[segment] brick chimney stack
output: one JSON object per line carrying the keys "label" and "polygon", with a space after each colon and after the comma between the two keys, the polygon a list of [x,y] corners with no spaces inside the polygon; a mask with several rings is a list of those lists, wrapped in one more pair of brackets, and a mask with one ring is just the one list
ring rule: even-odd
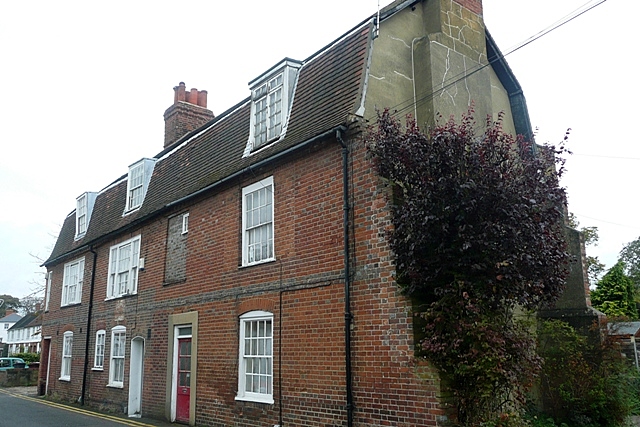
{"label": "brick chimney stack", "polygon": [[17,313],[12,309],[6,309],[5,312],[5,316],[8,316],[12,314]]}
{"label": "brick chimney stack", "polygon": [[482,0],[454,0],[455,2],[477,14],[480,15],[483,13]]}
{"label": "brick chimney stack", "polygon": [[187,133],[200,127],[215,117],[212,111],[207,109],[207,90],[199,91],[193,87],[188,93],[184,82],[180,82],[178,86],[174,87],[174,100],[173,105],[164,112],[165,128],[164,148],[168,147],[178,140]]}

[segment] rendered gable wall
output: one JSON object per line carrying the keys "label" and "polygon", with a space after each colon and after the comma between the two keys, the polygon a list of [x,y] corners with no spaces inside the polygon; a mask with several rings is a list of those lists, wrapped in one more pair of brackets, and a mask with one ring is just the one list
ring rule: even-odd
{"label": "rendered gable wall", "polygon": [[482,124],[488,115],[496,119],[500,111],[505,111],[504,126],[506,132],[515,133],[508,95],[487,60],[485,30],[482,16],[450,0],[430,0],[420,2],[382,21],[378,38],[374,40],[368,89],[365,107],[365,119],[374,120],[376,109],[388,108],[392,111],[397,110],[399,116],[403,117],[409,114],[417,119],[417,124],[423,128],[434,124],[438,114],[446,121],[452,115],[459,118],[473,102],[478,123]]}

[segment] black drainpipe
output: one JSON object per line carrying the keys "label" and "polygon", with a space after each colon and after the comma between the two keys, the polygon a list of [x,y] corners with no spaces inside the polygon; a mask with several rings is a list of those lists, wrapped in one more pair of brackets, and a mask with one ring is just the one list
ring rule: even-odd
{"label": "black drainpipe", "polygon": [[342,148],[343,186],[343,225],[344,247],[344,263],[345,307],[345,364],[346,386],[346,395],[347,427],[353,427],[353,412],[354,408],[353,403],[352,378],[351,355],[351,329],[352,315],[350,307],[350,262],[349,229],[349,190],[348,159],[349,151],[347,146],[342,138],[340,130],[336,130],[336,137]]}
{"label": "black drainpipe", "polygon": [[90,289],[90,296],[87,317],[87,322],[85,334],[86,337],[85,342],[84,367],[83,372],[83,377],[80,402],[84,407],[85,400],[87,376],[89,360],[89,340],[90,336],[93,302],[97,256],[97,252],[93,251],[93,246],[90,246],[90,251],[93,255],[93,259]]}

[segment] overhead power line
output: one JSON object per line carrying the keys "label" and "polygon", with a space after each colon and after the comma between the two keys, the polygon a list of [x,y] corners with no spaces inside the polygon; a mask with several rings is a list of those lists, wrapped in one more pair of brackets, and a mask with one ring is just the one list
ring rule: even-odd
{"label": "overhead power line", "polygon": [[588,216],[576,212],[572,212],[577,216],[585,218],[604,223],[621,227],[633,229],[640,229],[640,227],[621,224],[604,220],[599,219]]}
{"label": "overhead power line", "polygon": [[[497,56],[486,63],[478,66],[470,70],[466,70],[453,76],[445,81],[439,88],[416,99],[415,104],[422,104],[430,100],[437,94],[451,87],[482,70],[488,67],[494,63],[515,52],[555,30],[605,2],[607,0],[595,0],[587,3],[557,21],[514,47],[508,49],[506,53]],[[414,98],[409,98],[390,108],[397,112],[403,112],[414,108]]]}

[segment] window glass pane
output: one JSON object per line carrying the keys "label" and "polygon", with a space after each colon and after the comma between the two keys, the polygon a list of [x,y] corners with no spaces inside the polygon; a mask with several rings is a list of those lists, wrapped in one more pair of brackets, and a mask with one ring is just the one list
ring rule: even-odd
{"label": "window glass pane", "polygon": [[190,373],[188,372],[181,372],[179,375],[179,386],[182,387],[189,387],[190,385]]}
{"label": "window glass pane", "polygon": [[179,370],[184,371],[190,371],[191,365],[191,358],[189,357],[180,357],[179,368]]}
{"label": "window glass pane", "polygon": [[245,390],[249,392],[253,392],[252,383],[252,376],[250,375],[246,375],[245,382]]}
{"label": "window glass pane", "polygon": [[181,336],[185,336],[192,335],[192,327],[181,327],[179,328],[178,329],[178,335]]}
{"label": "window glass pane", "polygon": [[179,354],[182,356],[187,356],[191,355],[191,342],[182,341],[180,344]]}

